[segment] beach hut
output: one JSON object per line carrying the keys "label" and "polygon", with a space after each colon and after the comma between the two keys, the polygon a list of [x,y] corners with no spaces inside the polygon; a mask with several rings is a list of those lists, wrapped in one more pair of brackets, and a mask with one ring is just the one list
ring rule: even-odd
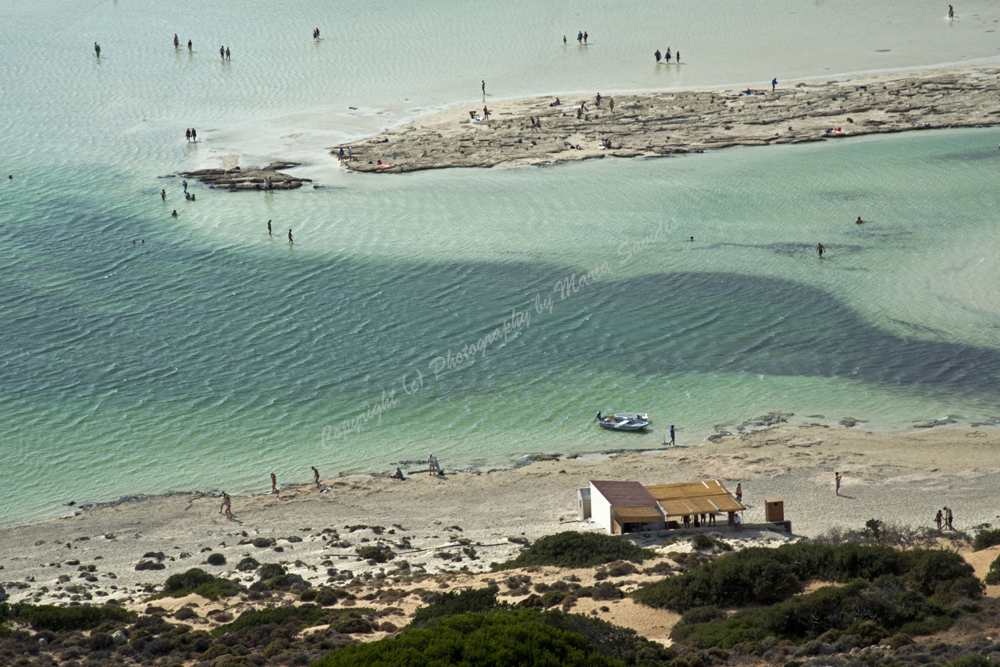
{"label": "beach hut", "polygon": [[665,528],[665,518],[658,502],[639,482],[627,481],[592,481],[590,483],[590,499],[591,511],[594,521],[600,525],[611,534],[622,534],[632,532],[657,531]]}
{"label": "beach hut", "polygon": [[698,482],[656,485],[644,487],[662,508],[667,520],[703,514],[711,515],[725,513],[728,517],[727,523],[732,523],[735,513],[747,509],[728,490],[720,480],[706,480]]}

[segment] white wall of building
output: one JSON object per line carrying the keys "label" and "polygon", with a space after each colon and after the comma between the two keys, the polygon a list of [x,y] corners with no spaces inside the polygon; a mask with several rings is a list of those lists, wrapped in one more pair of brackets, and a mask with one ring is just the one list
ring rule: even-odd
{"label": "white wall of building", "polygon": [[611,523],[612,521],[611,508],[611,504],[591,482],[591,507],[592,519],[606,530],[609,535],[612,531]]}

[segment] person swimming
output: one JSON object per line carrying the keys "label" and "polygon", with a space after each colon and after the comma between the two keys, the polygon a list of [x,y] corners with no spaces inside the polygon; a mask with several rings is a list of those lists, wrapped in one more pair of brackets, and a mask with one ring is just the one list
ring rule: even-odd
{"label": "person swimming", "polygon": [[861,224],[864,222],[860,216],[859,216],[855,222],[860,225]]}

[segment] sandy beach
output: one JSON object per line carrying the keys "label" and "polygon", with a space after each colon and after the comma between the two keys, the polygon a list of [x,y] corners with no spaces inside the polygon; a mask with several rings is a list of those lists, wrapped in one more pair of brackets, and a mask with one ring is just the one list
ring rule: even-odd
{"label": "sandy beach", "polygon": [[[10,599],[49,603],[116,600],[133,607],[170,575],[200,566],[215,574],[252,582],[253,574],[235,571],[235,565],[248,554],[262,563],[279,562],[314,586],[325,584],[332,570],[343,580],[384,580],[400,574],[452,575],[452,585],[481,585],[493,563],[513,558],[522,548],[519,542],[566,530],[597,530],[595,524],[577,519],[576,490],[593,479],[634,480],[649,484],[723,478],[731,491],[742,482],[747,523],[763,522],[763,498],[782,497],[795,536],[816,536],[832,528],[861,529],[871,517],[902,526],[932,527],[935,512],[946,504],[954,509],[956,530],[966,531],[998,520],[996,489],[1000,487],[1000,428],[947,426],[883,435],[843,426],[782,424],[718,439],[705,445],[638,452],[587,455],[569,459],[553,456],[516,469],[434,476],[414,469],[404,482],[384,477],[346,477],[282,489],[279,494],[232,498],[233,521],[220,514],[220,498],[199,493],[177,494],[80,509],[60,519],[0,530],[1,579]],[[358,559],[356,548],[376,543],[392,549],[396,559],[378,566]],[[135,570],[136,565],[161,551],[164,570]],[[747,532],[743,539],[784,540],[794,536]],[[227,564],[213,567],[205,562],[210,552],[224,554]],[[845,475],[840,497],[834,495],[833,472]],[[662,545],[662,538],[642,541],[651,546]],[[723,527],[727,540],[735,536]]]}
{"label": "sandy beach", "polygon": [[[960,67],[842,77],[824,81],[779,82],[775,89],[729,87],[607,96],[598,103],[595,95],[567,95],[554,107],[555,97],[548,96],[463,104],[350,145],[353,157],[343,159],[343,165],[354,172],[400,172],[457,167],[489,167],[501,165],[550,165],[569,161],[605,157],[657,157],[737,146],[804,143],[854,136],[926,129],[993,126],[1000,123],[1000,108],[995,104],[1000,87],[1000,69],[993,67]],[[335,156],[349,151],[346,143],[330,151]],[[489,107],[490,117],[484,120],[483,106]]]}

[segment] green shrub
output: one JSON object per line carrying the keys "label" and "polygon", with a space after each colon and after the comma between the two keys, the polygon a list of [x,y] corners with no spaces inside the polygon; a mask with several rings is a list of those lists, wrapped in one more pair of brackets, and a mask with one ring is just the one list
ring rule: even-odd
{"label": "green shrub", "polygon": [[714,547],[714,541],[702,533],[697,533],[692,539],[692,544],[695,549],[706,549]]}
{"label": "green shrub", "polygon": [[221,566],[226,564],[226,559],[224,555],[220,553],[216,552],[209,555],[207,559],[208,564],[215,566]]}
{"label": "green shrub", "polygon": [[377,563],[383,563],[388,560],[388,556],[379,546],[366,546],[358,550],[358,556],[364,560],[373,560]]}
{"label": "green shrub", "polygon": [[182,597],[192,594],[196,594],[216,602],[221,597],[232,597],[240,592],[239,584],[235,582],[209,574],[199,568],[192,568],[185,572],[170,576],[165,583],[163,591],[146,599],[150,601],[167,597]]}
{"label": "green shrub", "polygon": [[[378,667],[405,664],[452,664],[493,665],[497,667],[524,665],[556,665],[568,667],[610,667],[620,665],[621,661],[602,655],[598,643],[606,643],[607,637],[619,632],[645,649],[646,645],[636,641],[634,631],[602,627],[584,616],[564,614],[558,611],[540,613],[534,610],[505,610],[486,613],[466,613],[441,619],[431,627],[409,627],[394,637],[366,644],[347,646],[331,652],[313,667],[342,667],[353,666]],[[585,634],[575,629],[592,632],[599,641],[591,642]],[[619,648],[626,642],[613,640],[609,642]],[[631,653],[631,664],[635,663],[636,650]]]}
{"label": "green shrub", "polygon": [[975,571],[958,554],[940,550],[897,551],[888,547],[845,544],[834,546],[811,543],[796,543],[775,548],[751,547],[708,563],[685,574],[642,586],[631,595],[639,602],[654,607],[663,607],[682,612],[699,606],[744,606],[751,603],[773,604],[799,591],[803,580],[810,579],[842,583],[859,578],[872,581],[884,576],[902,576],[915,589],[925,595],[961,595],[976,599],[982,595],[982,589],[972,578]]}
{"label": "green shrub", "polygon": [[106,606],[84,605],[65,607],[60,607],[49,605],[33,605],[25,603],[19,603],[12,605],[0,604],[0,620],[9,620],[28,625],[37,631],[46,630],[56,632],[83,630],[90,630],[108,622],[131,623],[137,618],[136,614],[115,606]]}
{"label": "green shrub", "polygon": [[507,605],[500,605],[496,598],[496,590],[490,588],[464,590],[459,592],[446,592],[437,596],[434,602],[417,610],[410,626],[417,627],[423,627],[434,621],[469,612],[482,612],[494,610],[498,608],[508,608]]}
{"label": "green shrub", "polygon": [[989,570],[984,579],[985,583],[991,585],[995,585],[1000,584],[1000,556],[991,563]]}
{"label": "green shrub", "polygon": [[258,571],[259,580],[266,581],[282,575],[286,574],[286,570],[280,564],[274,563],[268,563],[261,566]]}
{"label": "green shrub", "polygon": [[859,644],[866,645],[880,641],[894,632],[908,634],[926,634],[948,627],[960,612],[929,599],[916,591],[908,590],[903,580],[897,577],[882,577],[874,583],[858,579],[842,587],[831,586],[766,607],[742,611],[724,619],[697,623],[698,615],[693,616],[691,623],[680,622],[671,633],[671,638],[680,643],[696,643],[703,649],[713,646],[728,648],[747,642],[759,642],[769,637],[799,644],[815,639],[832,629],[855,635]]}
{"label": "green shrub", "polygon": [[947,667],[993,667],[993,663],[985,657],[979,654],[970,654],[957,659],[947,664]]}
{"label": "green shrub", "polygon": [[977,534],[973,542],[973,550],[978,551],[1000,544],[1000,528],[992,530],[984,531]]}
{"label": "green shrub", "polygon": [[260,565],[259,561],[250,556],[245,557],[237,564],[236,569],[241,572],[255,571]]}
{"label": "green shrub", "polygon": [[252,629],[266,624],[285,625],[294,617],[300,627],[311,627],[326,622],[331,613],[313,604],[304,604],[298,607],[288,606],[244,612],[233,622],[217,627],[210,632],[213,637],[219,637],[228,633],[234,633],[243,629]]}
{"label": "green shrub", "polygon": [[650,550],[640,548],[628,541],[617,537],[596,533],[585,533],[573,531],[567,531],[539,539],[516,558],[501,564],[494,565],[493,571],[497,571],[539,565],[572,568],[592,567],[620,560],[641,562],[656,555]]}

